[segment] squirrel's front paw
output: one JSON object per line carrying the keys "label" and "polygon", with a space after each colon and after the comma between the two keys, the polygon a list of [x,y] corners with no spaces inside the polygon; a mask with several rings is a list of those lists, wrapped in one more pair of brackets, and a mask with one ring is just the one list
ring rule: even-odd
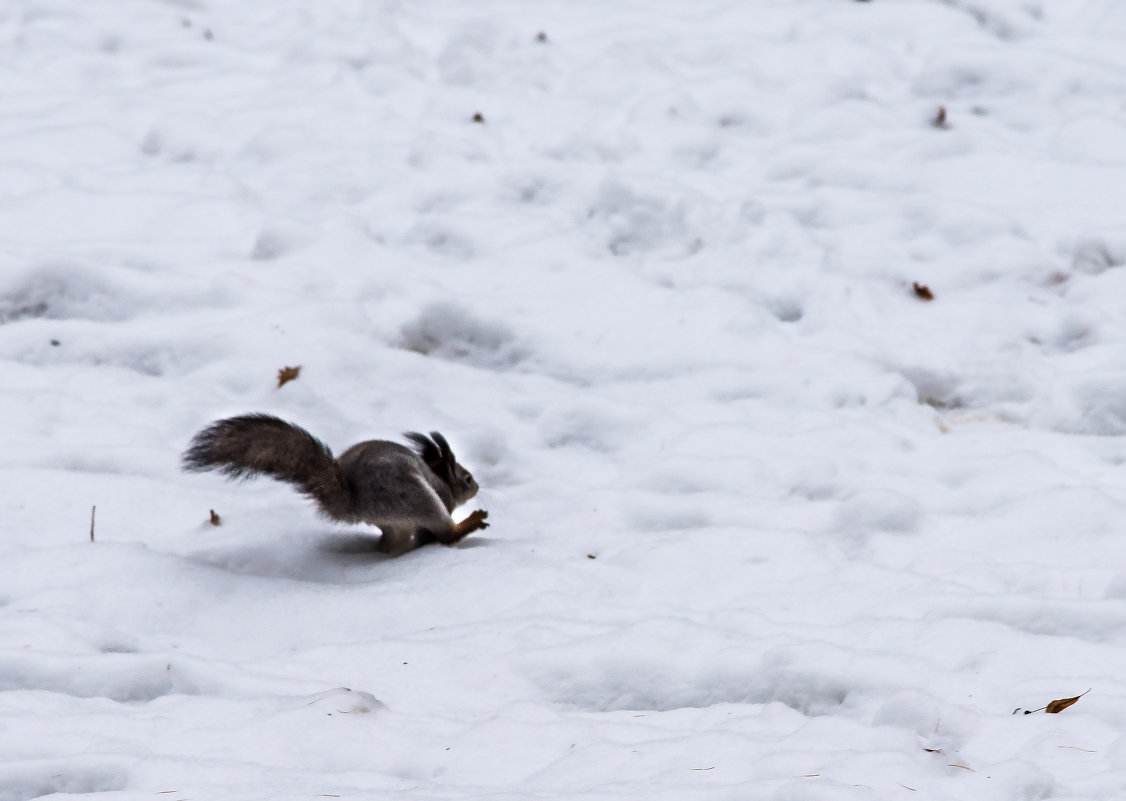
{"label": "squirrel's front paw", "polygon": [[452,534],[448,539],[444,538],[439,539],[446,544],[451,544],[458,541],[471,532],[489,527],[484,521],[487,516],[487,512],[483,510],[475,510],[464,519],[454,526]]}

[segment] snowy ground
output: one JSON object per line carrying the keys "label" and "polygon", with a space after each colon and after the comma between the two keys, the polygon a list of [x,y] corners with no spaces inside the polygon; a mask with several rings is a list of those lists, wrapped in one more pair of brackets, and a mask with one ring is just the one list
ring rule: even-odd
{"label": "snowy ground", "polygon": [[[836,801],[840,799],[1123,799],[1126,795],[1126,313],[1126,4],[1118,0],[618,0],[602,2],[303,0],[25,0],[0,7],[0,481],[0,801],[67,792],[99,799],[583,799]],[[413,429],[443,431],[479,480],[492,527],[453,549],[430,547],[393,561],[372,553],[373,531],[324,523],[286,486],[181,474],[177,460],[193,432],[216,417],[268,410],[304,425],[336,448]],[[1091,690],[1062,714],[1012,714]],[[276,389],[276,370],[302,364],[300,379]]]}

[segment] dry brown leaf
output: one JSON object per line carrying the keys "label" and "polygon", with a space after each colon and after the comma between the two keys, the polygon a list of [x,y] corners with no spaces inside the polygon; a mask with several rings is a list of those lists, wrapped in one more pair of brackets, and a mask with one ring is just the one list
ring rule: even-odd
{"label": "dry brown leaf", "polygon": [[1048,704],[1044,711],[1049,714],[1056,714],[1073,705],[1079,700],[1079,696],[1077,696],[1072,698],[1055,700]]}
{"label": "dry brown leaf", "polygon": [[1056,714],[1073,705],[1082,697],[1088,693],[1090,689],[1075,697],[1055,700],[1049,703],[1045,709],[1048,714]]}
{"label": "dry brown leaf", "polygon": [[920,299],[929,301],[934,299],[934,295],[928,286],[915,282],[913,284],[913,289],[916,296]]}
{"label": "dry brown leaf", "polygon": [[300,365],[296,366],[288,366],[279,370],[277,378],[278,382],[278,388],[280,388],[290,381],[297,379],[300,373],[301,367]]}
{"label": "dry brown leaf", "polygon": [[215,526],[219,526],[221,523],[221,519],[219,515],[212,508],[209,512],[209,521],[211,525]]}
{"label": "dry brown leaf", "polygon": [[947,111],[945,106],[940,106],[937,111],[935,116],[932,120],[932,125],[937,128],[945,128],[948,126],[947,117]]}

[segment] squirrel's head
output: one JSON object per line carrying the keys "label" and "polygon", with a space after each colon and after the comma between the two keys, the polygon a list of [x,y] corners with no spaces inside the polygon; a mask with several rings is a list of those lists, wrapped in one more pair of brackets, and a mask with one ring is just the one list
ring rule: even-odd
{"label": "squirrel's head", "polygon": [[433,431],[429,437],[417,432],[408,432],[403,435],[416,444],[419,455],[433,473],[449,486],[456,506],[461,505],[477,494],[478,486],[470,472],[458,463],[446,439],[439,432]]}

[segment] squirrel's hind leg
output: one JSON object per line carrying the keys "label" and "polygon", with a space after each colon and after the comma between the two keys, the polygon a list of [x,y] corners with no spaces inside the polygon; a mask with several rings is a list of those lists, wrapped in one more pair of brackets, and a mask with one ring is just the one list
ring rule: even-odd
{"label": "squirrel's hind leg", "polygon": [[379,541],[379,550],[389,556],[394,557],[402,555],[434,541],[436,539],[428,531],[411,526],[412,527],[387,527],[381,529],[382,535]]}

